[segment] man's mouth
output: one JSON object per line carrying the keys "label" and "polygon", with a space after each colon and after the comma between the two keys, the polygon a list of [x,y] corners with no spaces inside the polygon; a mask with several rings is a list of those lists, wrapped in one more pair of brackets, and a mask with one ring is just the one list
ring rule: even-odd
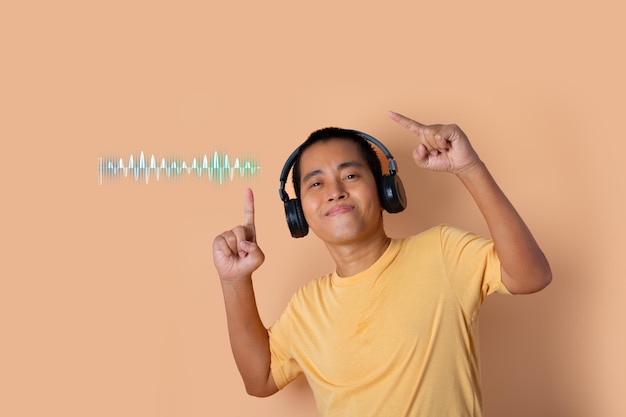
{"label": "man's mouth", "polygon": [[352,211],[354,207],[350,205],[339,205],[335,206],[330,210],[326,213],[326,216],[333,216],[338,215]]}

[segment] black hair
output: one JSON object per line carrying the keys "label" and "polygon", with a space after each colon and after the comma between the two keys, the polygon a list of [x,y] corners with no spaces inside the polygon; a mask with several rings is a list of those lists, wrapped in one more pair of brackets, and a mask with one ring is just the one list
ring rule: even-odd
{"label": "black hair", "polygon": [[304,151],[314,144],[320,142],[326,142],[332,139],[343,139],[351,141],[357,145],[361,155],[366,162],[372,173],[376,182],[377,189],[380,189],[380,183],[382,180],[382,169],[379,157],[372,144],[357,132],[353,130],[349,130],[335,127],[327,127],[312,132],[299,148],[298,154],[293,165],[292,178],[294,190],[297,198],[300,198],[301,183],[300,158]]}

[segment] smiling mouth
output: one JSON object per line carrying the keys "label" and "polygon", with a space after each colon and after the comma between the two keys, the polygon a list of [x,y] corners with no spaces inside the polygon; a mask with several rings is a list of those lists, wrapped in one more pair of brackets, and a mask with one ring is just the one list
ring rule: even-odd
{"label": "smiling mouth", "polygon": [[340,205],[332,208],[332,209],[327,212],[326,216],[333,216],[343,214],[351,211],[355,208],[354,207],[349,205]]}

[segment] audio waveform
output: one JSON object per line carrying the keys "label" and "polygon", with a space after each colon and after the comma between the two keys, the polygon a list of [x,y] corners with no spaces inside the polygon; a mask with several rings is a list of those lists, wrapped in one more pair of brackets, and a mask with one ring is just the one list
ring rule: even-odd
{"label": "audio waveform", "polygon": [[233,163],[228,154],[221,154],[216,151],[210,159],[206,154],[201,159],[193,158],[190,164],[177,158],[161,158],[159,163],[153,154],[147,163],[142,150],[137,161],[132,154],[126,164],[122,158],[108,157],[98,157],[98,181],[100,185],[109,181],[129,178],[137,181],[144,180],[147,185],[152,175],[157,181],[164,176],[171,179],[186,176],[204,177],[211,181],[221,184],[235,179],[235,174],[239,178],[249,178],[255,176],[260,169],[259,163],[251,158],[235,158]]}

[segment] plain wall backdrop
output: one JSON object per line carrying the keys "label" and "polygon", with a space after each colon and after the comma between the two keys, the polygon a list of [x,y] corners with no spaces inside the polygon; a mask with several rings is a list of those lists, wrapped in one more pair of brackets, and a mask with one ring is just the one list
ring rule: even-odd
{"label": "plain wall backdrop", "polygon": [[[244,187],[254,188],[258,239],[268,258],[255,277],[259,311],[268,326],[279,316],[296,287],[332,269],[331,261],[315,235],[296,241],[289,236],[278,192],[280,170],[289,154],[312,130],[330,125],[362,130],[380,139],[394,154],[410,201],[406,212],[384,216],[390,235],[403,236],[443,222],[487,234],[483,220],[463,186],[452,176],[419,170],[412,162],[413,136],[386,117],[390,109],[425,123],[458,123],[534,233],[551,262],[555,280],[545,291],[526,297],[489,296],[481,314],[481,352],[486,416],[516,417],[615,417],[624,415],[626,325],[624,252],[625,108],[624,7],[618,1],[388,1],[254,2],[136,1],[83,2],[4,2],[0,8],[0,188],[0,415],[10,417],[59,416],[316,416],[315,405],[303,377],[270,399],[247,397],[230,353],[220,286],[210,257],[213,236],[242,222]],[[261,167],[254,175],[220,183],[191,177],[145,182],[124,179],[98,184],[97,158],[111,154],[125,159],[140,152],[165,157],[175,155],[188,160],[205,153],[254,158]]]}

